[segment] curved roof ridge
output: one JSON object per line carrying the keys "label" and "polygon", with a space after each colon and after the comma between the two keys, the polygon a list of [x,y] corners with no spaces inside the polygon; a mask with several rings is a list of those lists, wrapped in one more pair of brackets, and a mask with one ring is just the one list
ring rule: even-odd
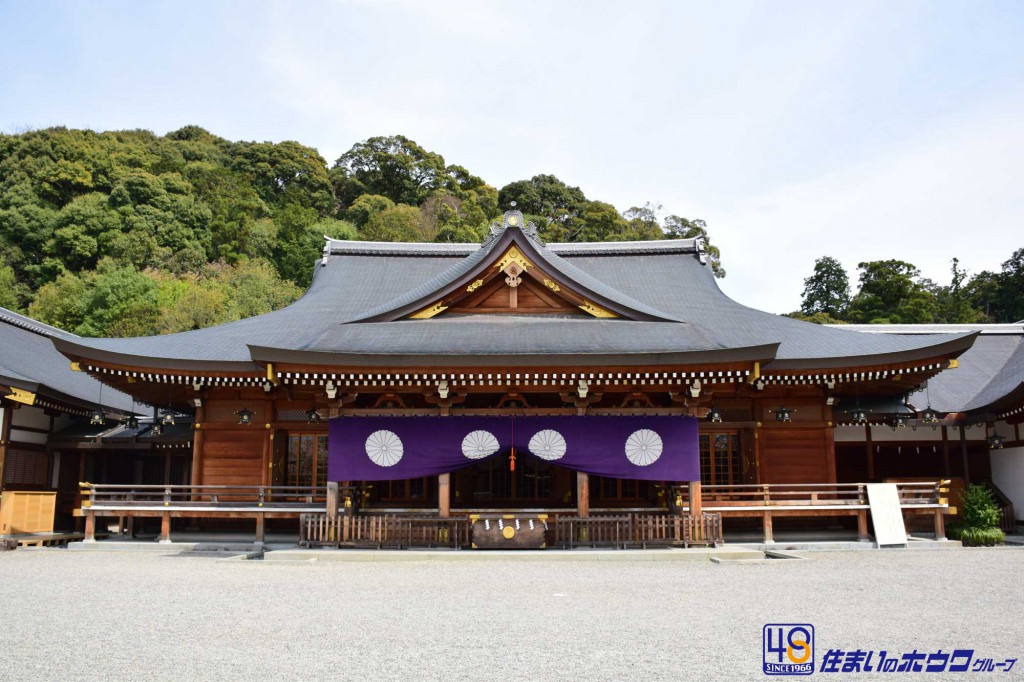
{"label": "curved roof ridge", "polygon": [[327,242],[324,251],[325,256],[336,255],[395,255],[418,256],[466,256],[485,247],[479,243],[425,242],[385,242],[340,240],[327,237]]}
{"label": "curved roof ridge", "polygon": [[50,338],[57,336],[72,338],[79,338],[77,335],[38,321],[10,310],[6,308],[0,307],[0,322],[4,322],[31,332],[37,334]]}
{"label": "curved roof ridge", "polygon": [[616,255],[626,253],[632,254],[643,253],[701,253],[703,243],[698,237],[688,239],[675,239],[609,242],[557,242],[545,244],[549,251],[561,255]]}

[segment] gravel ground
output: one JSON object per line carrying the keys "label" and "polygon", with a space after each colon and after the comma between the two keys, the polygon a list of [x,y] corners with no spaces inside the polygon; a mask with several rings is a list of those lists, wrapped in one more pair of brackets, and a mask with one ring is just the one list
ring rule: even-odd
{"label": "gravel ground", "polygon": [[[0,553],[0,679],[9,680],[461,680],[763,680],[761,632],[767,622],[811,622],[816,628],[818,665],[827,647],[902,651],[971,648],[998,660],[1024,656],[1024,624],[1020,578],[1024,571],[1024,549],[823,552],[810,559],[727,565],[704,562],[518,562],[505,560],[290,564],[169,554],[43,550]],[[1001,680],[1024,672],[1024,660],[1009,675],[994,673]]]}

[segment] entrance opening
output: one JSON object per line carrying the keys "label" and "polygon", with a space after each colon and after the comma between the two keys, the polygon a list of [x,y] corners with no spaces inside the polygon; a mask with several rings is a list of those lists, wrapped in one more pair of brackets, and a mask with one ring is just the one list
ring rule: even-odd
{"label": "entrance opening", "polygon": [[503,454],[492,457],[452,473],[452,498],[451,503],[453,508],[475,508],[520,507],[567,508],[575,505],[575,472],[524,452],[516,454],[514,471],[511,465],[510,456]]}

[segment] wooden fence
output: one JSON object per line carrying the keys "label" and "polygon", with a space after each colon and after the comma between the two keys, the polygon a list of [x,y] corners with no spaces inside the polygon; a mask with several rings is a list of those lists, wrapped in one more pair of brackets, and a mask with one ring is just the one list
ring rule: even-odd
{"label": "wooden fence", "polygon": [[[300,517],[300,544],[306,547],[343,547],[388,548],[430,547],[458,549],[471,547],[472,524],[466,517],[418,517],[395,514],[328,515],[323,513],[306,513]],[[581,518],[576,516],[557,516],[548,525],[548,546],[569,549],[582,547],[607,548],[687,547],[693,545],[718,545],[723,542],[721,515],[706,512],[699,519],[690,515],[648,514],[630,514]]]}

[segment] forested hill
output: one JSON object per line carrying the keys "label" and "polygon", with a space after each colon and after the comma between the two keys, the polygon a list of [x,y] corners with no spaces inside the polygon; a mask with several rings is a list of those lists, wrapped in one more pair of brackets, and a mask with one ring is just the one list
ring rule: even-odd
{"label": "forested hill", "polygon": [[[701,220],[661,214],[661,207],[649,204],[621,211],[548,174],[513,182],[500,189],[403,136],[377,137],[358,143],[329,166],[316,150],[295,142],[230,142],[193,125],[161,136],[143,130],[100,133],[56,128],[0,136],[0,306],[21,310],[42,321],[85,336],[128,336],[184,331],[263,313],[294,301],[308,285],[325,236],[384,241],[481,241],[490,222],[514,201],[538,227],[544,240],[559,242],[705,237],[707,225]],[[805,283],[804,304],[795,316],[820,322],[1010,322],[1024,317],[1024,251],[1013,253],[1000,273],[982,272],[971,277],[954,262],[949,286],[925,280],[911,263],[895,260],[860,263],[859,291],[851,296],[848,276],[836,260],[821,257]],[[715,275],[725,276],[717,247],[707,244]]]}
{"label": "forested hill", "polygon": [[[386,241],[480,241],[488,225],[513,201],[537,224],[543,237],[551,241],[633,240],[705,235],[704,222],[670,215],[660,220],[657,207],[646,205],[620,213],[610,204],[588,199],[581,190],[547,174],[510,184],[499,191],[463,168],[401,136],[371,138],[354,146],[330,167],[315,149],[296,143],[230,142],[193,125],[161,136],[145,131],[97,132],[56,128],[0,136],[0,304],[78,334],[124,336],[182,331],[262,313],[291,302],[308,285],[324,237]],[[715,272],[723,276],[716,249],[711,247]]]}

